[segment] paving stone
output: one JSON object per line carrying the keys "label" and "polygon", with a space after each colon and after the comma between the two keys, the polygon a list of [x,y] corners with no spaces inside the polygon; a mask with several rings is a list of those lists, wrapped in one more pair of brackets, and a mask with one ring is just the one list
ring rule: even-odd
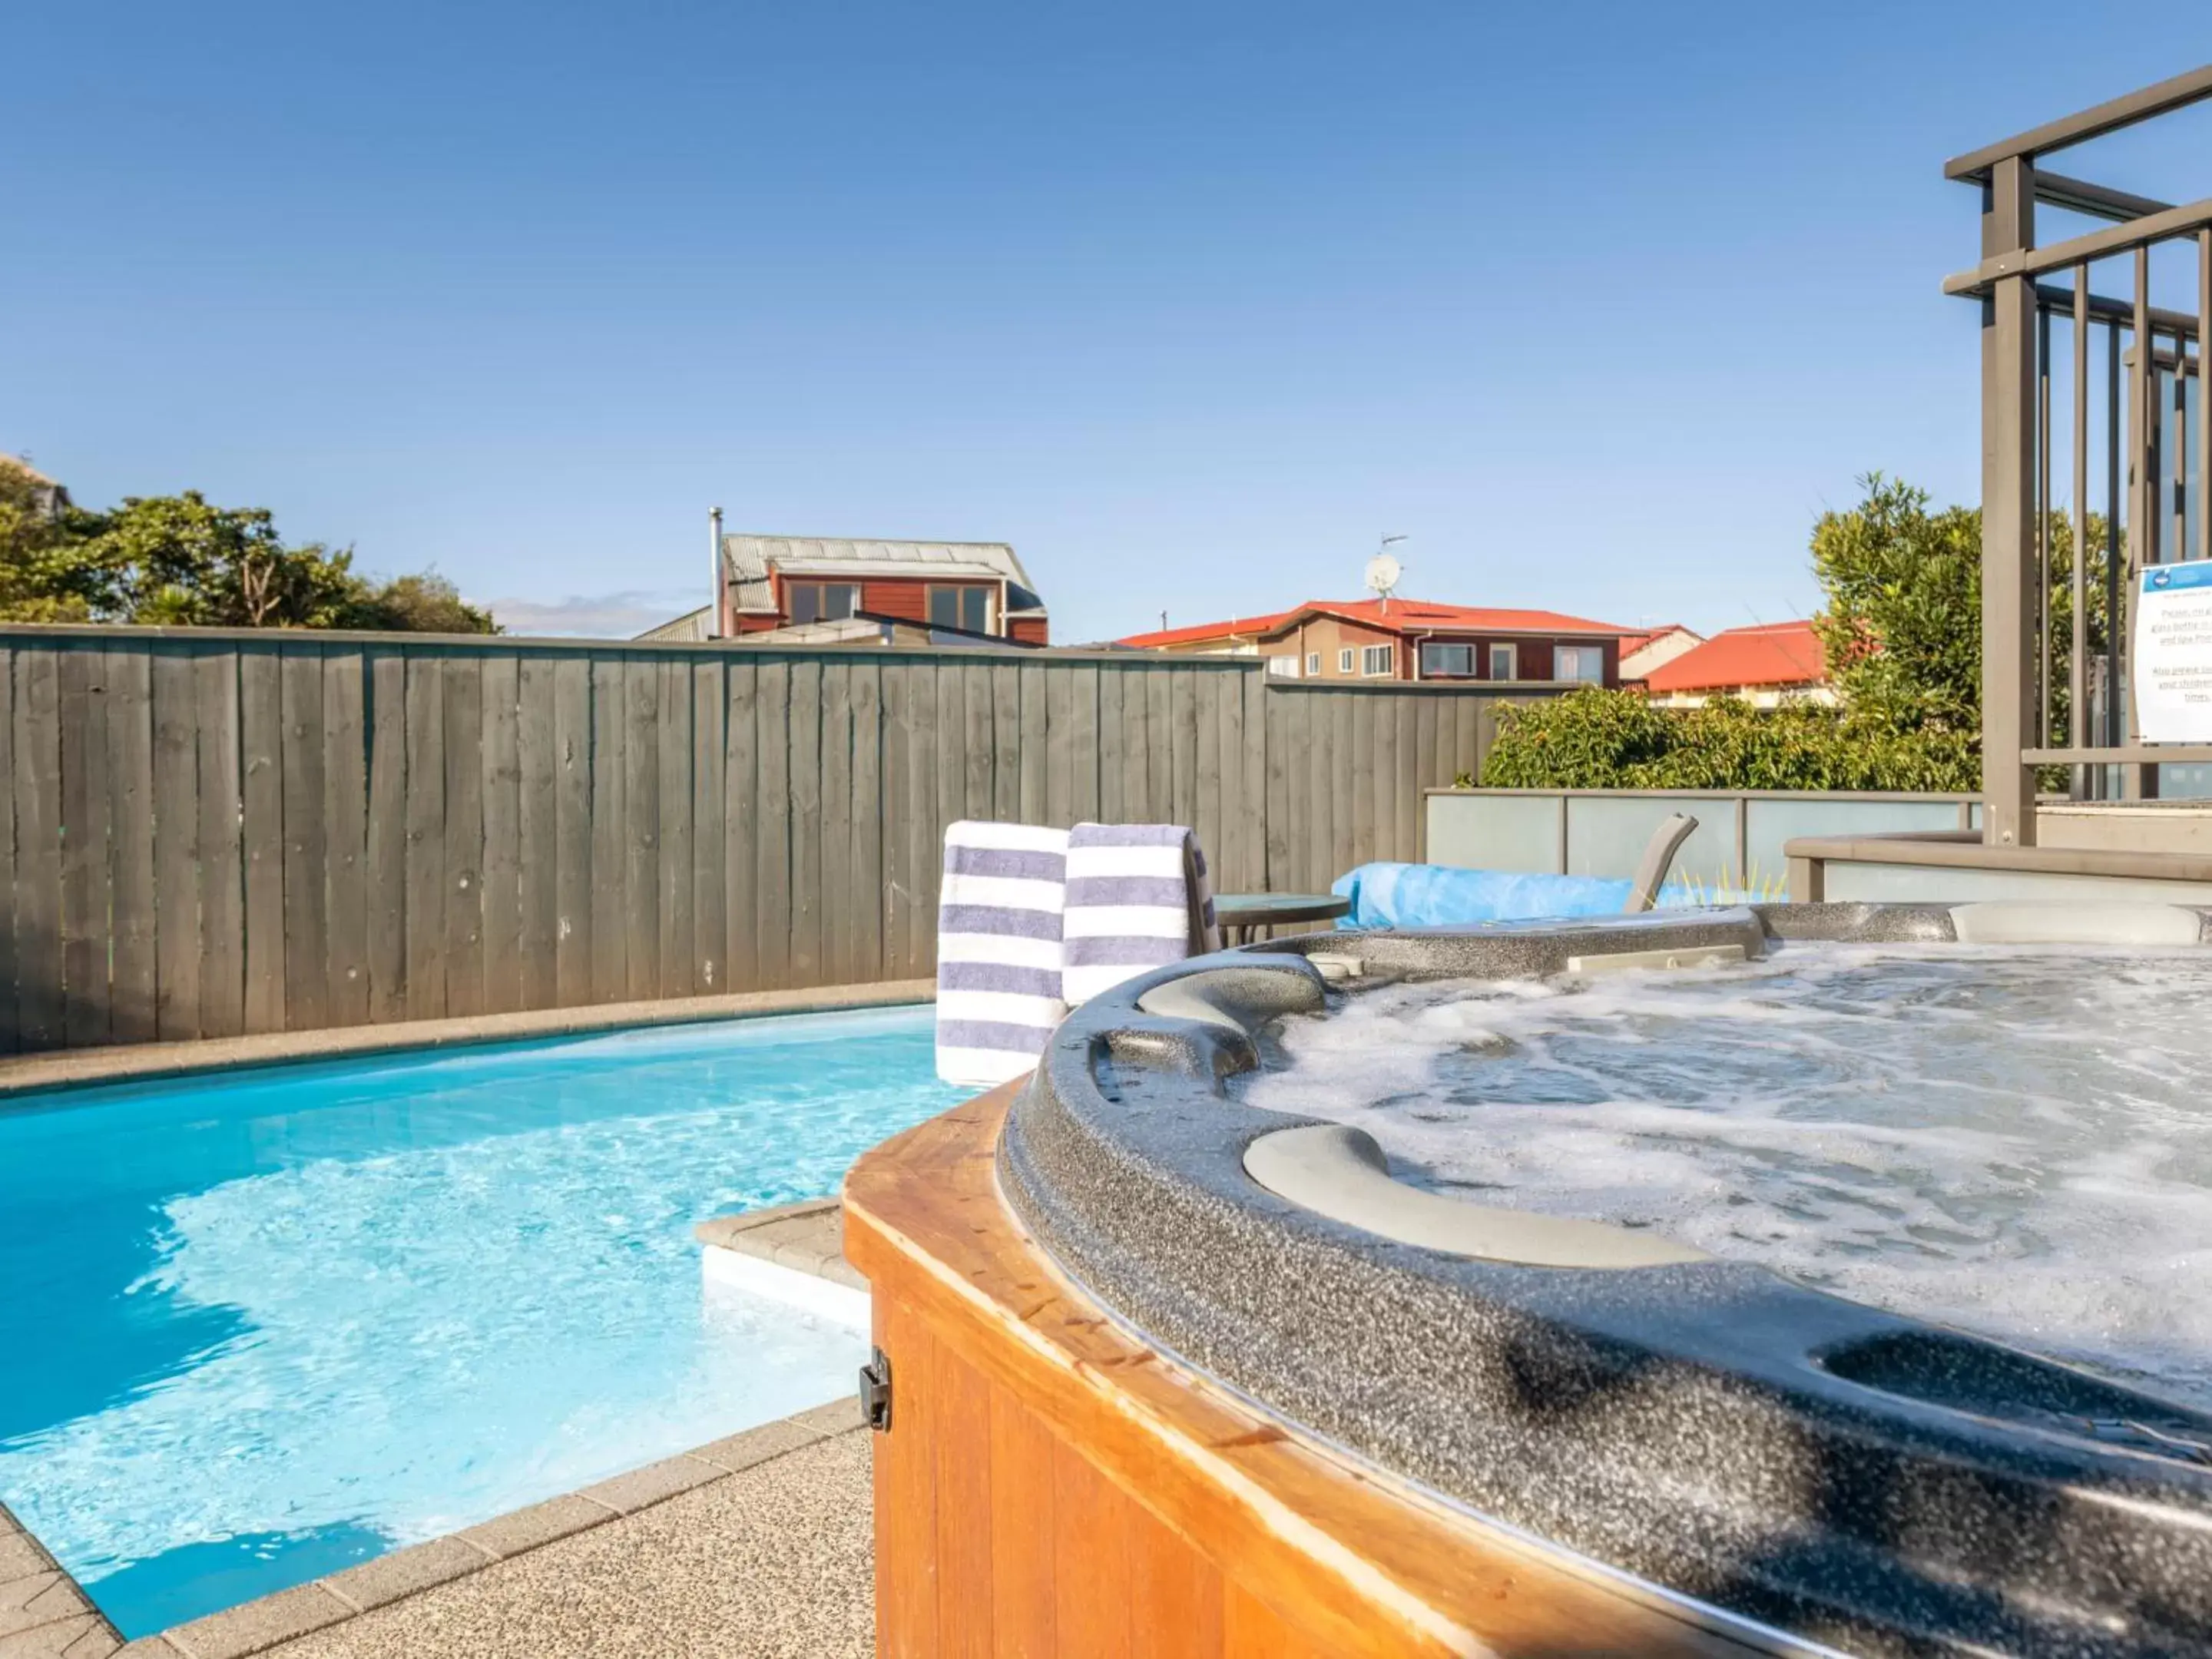
{"label": "paving stone", "polygon": [[[66,1617],[45,1620],[33,1626],[16,1629],[0,1636],[0,1659],[74,1659],[73,1650],[80,1653],[106,1653],[113,1651],[112,1633],[98,1614],[87,1611]],[[74,1645],[88,1637],[104,1638],[111,1644],[108,1647],[76,1650]]]}
{"label": "paving stone", "polygon": [[[27,1533],[12,1529],[0,1522],[0,1587],[22,1577],[52,1570],[56,1564]],[[4,1590],[0,1590],[0,1605],[5,1605]]]}
{"label": "paving stone", "polygon": [[94,1627],[86,1631],[63,1650],[63,1659],[110,1659],[119,1651],[122,1645],[120,1638],[103,1620],[95,1620]]}
{"label": "paving stone", "polygon": [[775,1421],[695,1449],[686,1455],[732,1474],[751,1468],[824,1437],[822,1430],[787,1419]]}
{"label": "paving stone", "polygon": [[179,1650],[170,1645],[163,1637],[156,1635],[136,1638],[117,1650],[113,1659],[183,1659]]}
{"label": "paving stone", "polygon": [[865,1293],[872,1289],[866,1278],[846,1261],[842,1254],[825,1261],[821,1270],[821,1276],[832,1282]]}
{"label": "paving stone", "polygon": [[456,1536],[503,1559],[526,1552],[551,1541],[604,1523],[615,1517],[611,1507],[574,1494],[566,1494],[465,1529]]}
{"label": "paving stone", "polygon": [[91,1611],[91,1607],[66,1573],[51,1565],[45,1570],[21,1577],[0,1587],[0,1635],[6,1635]]}
{"label": "paving stone", "polygon": [[837,1434],[865,1426],[866,1421],[857,1394],[841,1396],[836,1400],[799,1413],[789,1420],[818,1429],[825,1435]]}
{"label": "paving stone", "polygon": [[319,1585],[311,1583],[263,1597],[185,1624],[163,1633],[169,1643],[190,1659],[236,1659],[290,1638],[318,1630],[351,1616],[353,1610]]}
{"label": "paving stone", "polygon": [[459,1536],[447,1536],[374,1559],[318,1582],[356,1609],[367,1610],[488,1565],[499,1557]]}
{"label": "paving stone", "polygon": [[627,1514],[723,1476],[724,1469],[686,1456],[678,1455],[585,1488],[579,1495]]}

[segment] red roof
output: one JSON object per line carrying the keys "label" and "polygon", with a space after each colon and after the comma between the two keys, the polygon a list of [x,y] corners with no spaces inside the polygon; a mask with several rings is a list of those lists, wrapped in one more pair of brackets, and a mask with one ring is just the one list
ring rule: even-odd
{"label": "red roof", "polygon": [[1124,637],[1116,643],[1139,648],[1159,648],[1260,634],[1269,630],[1291,612],[1278,612],[1152,631]]}
{"label": "red roof", "polygon": [[1657,641],[1678,633],[1690,632],[1683,624],[1675,623],[1624,635],[1620,642],[1620,653],[1624,659]]}
{"label": "red roof", "polygon": [[1649,690],[1655,693],[1717,691],[1752,687],[1819,684],[1826,679],[1825,654],[1809,622],[1794,621],[1729,629],[1717,634],[1678,657],[1652,670],[1644,678]]}
{"label": "red roof", "polygon": [[1399,635],[1425,632],[1540,635],[1588,635],[1617,638],[1625,631],[1616,625],[1547,611],[1474,607],[1395,598],[1389,600],[1370,599],[1352,602],[1310,601],[1281,616],[1272,632],[1279,632],[1309,615],[1330,616]]}

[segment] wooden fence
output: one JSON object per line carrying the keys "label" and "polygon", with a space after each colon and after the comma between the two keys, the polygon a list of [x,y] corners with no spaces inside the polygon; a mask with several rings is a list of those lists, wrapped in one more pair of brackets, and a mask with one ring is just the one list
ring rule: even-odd
{"label": "wooden fence", "polygon": [[1480,769],[1497,700],[1469,690],[1391,684],[1318,685],[1269,680],[1251,659],[763,648],[184,630],[19,628],[0,630],[0,1049],[34,1049],[333,1026],[774,988],[851,983],[930,975],[941,831],[953,819],[1181,821],[1199,830],[1223,890],[1313,890],[1364,859],[1418,857],[1424,789]]}

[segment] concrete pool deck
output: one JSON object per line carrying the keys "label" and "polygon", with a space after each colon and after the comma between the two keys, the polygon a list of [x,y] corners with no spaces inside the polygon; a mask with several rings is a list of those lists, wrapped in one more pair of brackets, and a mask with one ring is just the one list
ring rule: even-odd
{"label": "concrete pool deck", "polygon": [[917,980],[663,1000],[188,1041],[149,1042],[0,1057],[0,1098],[36,1091],[185,1076],[220,1069],[376,1054],[405,1048],[428,1048],[593,1034],[624,1029],[916,1005],[934,1001],[934,981]]}
{"label": "concrete pool deck", "polygon": [[422,1654],[471,1655],[472,1659],[677,1659],[866,1655],[874,1643],[870,1435],[853,1400],[842,1400],[557,1499],[123,1646],[117,1659],[235,1659],[255,1653],[286,1659],[386,1659]]}

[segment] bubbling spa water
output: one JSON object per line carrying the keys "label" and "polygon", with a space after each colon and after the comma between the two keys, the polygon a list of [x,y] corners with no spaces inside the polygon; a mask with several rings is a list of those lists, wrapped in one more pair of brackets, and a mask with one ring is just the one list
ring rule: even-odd
{"label": "bubbling spa water", "polygon": [[2212,965],[2205,952],[1793,944],[1743,966],[1577,978],[1426,981],[1360,993],[1323,1016],[1291,1016],[1276,1026],[1268,1064],[1239,1085],[1247,1104],[1354,1125],[1375,1136],[1403,1179],[1478,1202],[1655,1230],[1720,1257],[1757,1261],[1817,1288],[2069,1360],[2199,1407],[2212,1407]]}

